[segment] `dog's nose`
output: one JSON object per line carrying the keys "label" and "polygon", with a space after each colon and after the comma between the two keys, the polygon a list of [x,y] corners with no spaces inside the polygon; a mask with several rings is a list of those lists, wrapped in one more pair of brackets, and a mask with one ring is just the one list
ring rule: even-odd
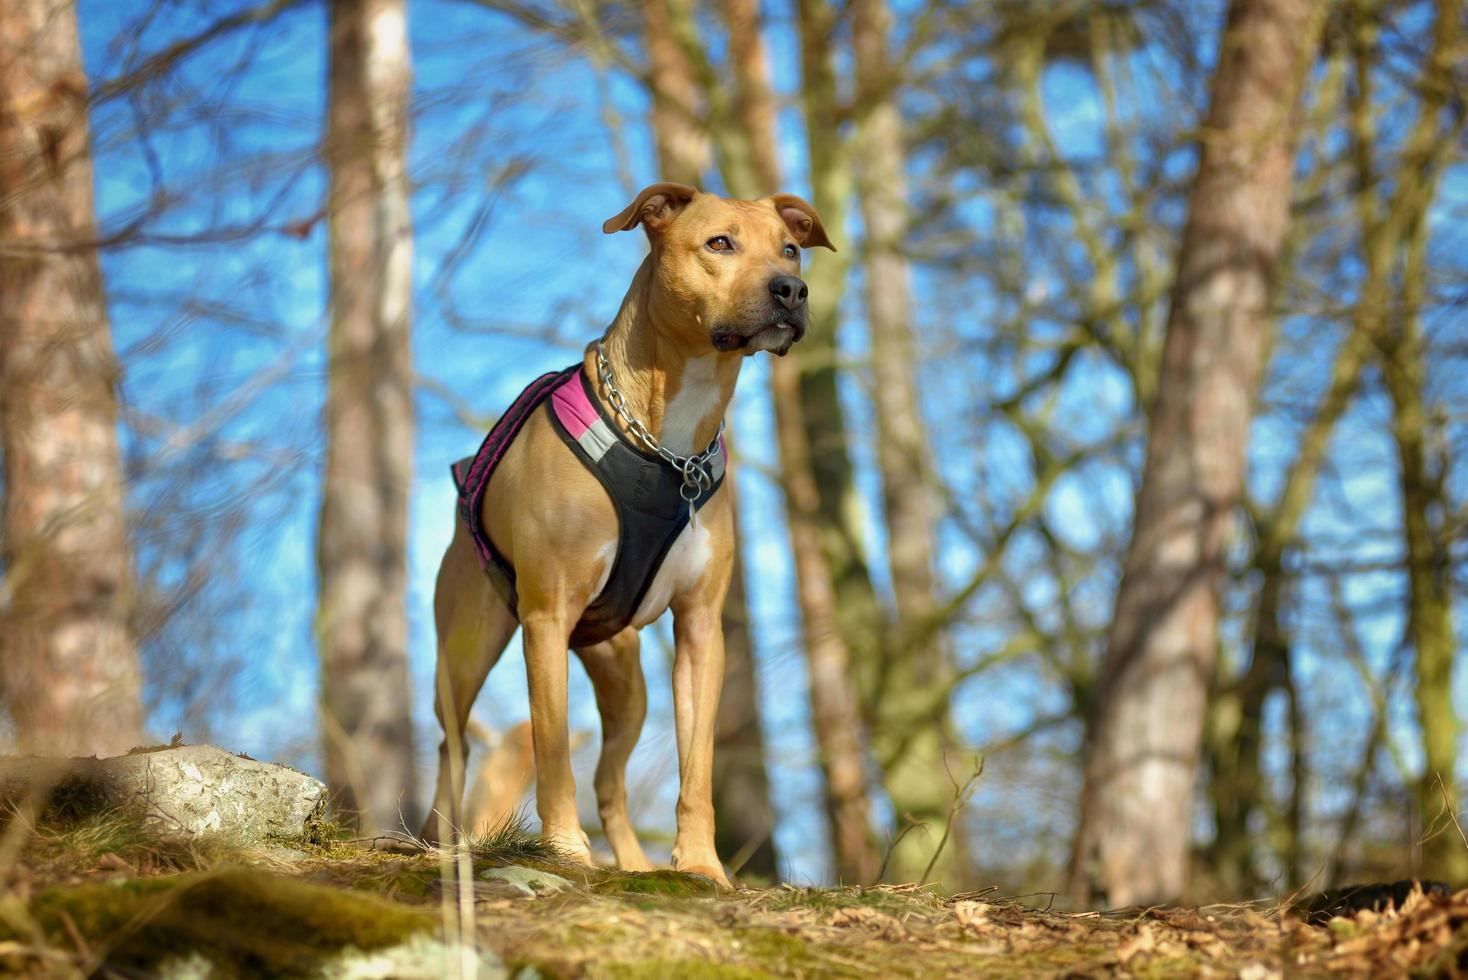
{"label": "dog's nose", "polygon": [[779,275],[769,281],[768,287],[777,304],[788,310],[794,310],[805,302],[808,294],[808,287],[802,280],[796,277],[787,275]]}

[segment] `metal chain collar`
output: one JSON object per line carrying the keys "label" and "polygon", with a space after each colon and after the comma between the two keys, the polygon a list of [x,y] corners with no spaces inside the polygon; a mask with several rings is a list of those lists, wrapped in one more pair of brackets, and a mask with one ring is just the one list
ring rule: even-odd
{"label": "metal chain collar", "polygon": [[642,422],[633,416],[621,391],[616,385],[602,341],[597,340],[596,347],[598,369],[612,407],[628,428],[648,449],[666,461],[681,473],[683,482],[679,490],[681,498],[688,502],[692,516],[694,502],[706,491],[712,487],[713,481],[709,463],[719,450],[721,438],[725,429],[725,421],[721,419],[717,433],[703,452],[687,456],[681,456],[666,448],[656,439]]}

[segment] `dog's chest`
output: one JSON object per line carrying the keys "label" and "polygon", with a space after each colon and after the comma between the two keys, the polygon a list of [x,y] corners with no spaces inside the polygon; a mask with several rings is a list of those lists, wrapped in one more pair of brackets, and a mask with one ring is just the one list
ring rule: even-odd
{"label": "dog's chest", "polygon": [[710,534],[707,524],[701,520],[696,520],[685,527],[673,544],[633,616],[631,626],[639,629],[657,619],[668,607],[675,595],[697,586],[711,557]]}

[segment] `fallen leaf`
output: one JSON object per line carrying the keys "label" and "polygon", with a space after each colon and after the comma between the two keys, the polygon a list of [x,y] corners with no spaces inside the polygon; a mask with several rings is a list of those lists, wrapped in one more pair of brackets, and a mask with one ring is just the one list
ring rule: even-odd
{"label": "fallen leaf", "polygon": [[991,906],[987,903],[970,900],[955,902],[952,907],[953,915],[960,925],[965,928],[979,928],[989,923],[989,910]]}
{"label": "fallen leaf", "polygon": [[1125,964],[1138,955],[1151,952],[1156,949],[1157,943],[1155,934],[1150,924],[1145,923],[1138,927],[1134,934],[1119,944],[1116,951],[1117,958],[1120,963]]}

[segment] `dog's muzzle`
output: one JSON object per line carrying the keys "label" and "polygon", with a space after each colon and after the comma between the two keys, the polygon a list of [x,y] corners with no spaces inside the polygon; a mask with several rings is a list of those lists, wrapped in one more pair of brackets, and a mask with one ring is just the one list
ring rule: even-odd
{"label": "dog's muzzle", "polygon": [[770,351],[781,357],[806,334],[808,316],[806,302],[809,290],[803,281],[793,276],[779,275],[769,281],[768,286],[773,308],[763,320],[747,325],[720,325],[711,332],[711,340],[716,349],[724,352],[743,351],[750,354],[760,351]]}

